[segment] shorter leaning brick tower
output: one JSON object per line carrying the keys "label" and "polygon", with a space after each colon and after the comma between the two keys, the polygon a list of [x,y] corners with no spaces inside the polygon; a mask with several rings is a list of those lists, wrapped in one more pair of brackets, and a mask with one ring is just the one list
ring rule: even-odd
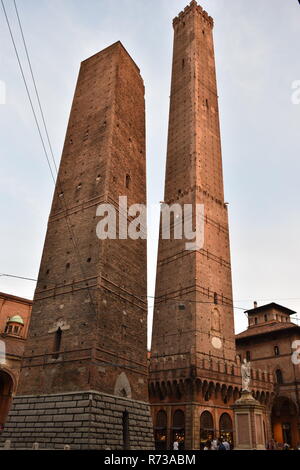
{"label": "shorter leaning brick tower", "polygon": [[39,442],[41,447],[60,448],[67,443],[74,449],[153,449],[152,425],[148,400],[147,363],[146,240],[99,240],[96,235],[97,218],[95,214],[100,203],[109,203],[118,210],[119,196],[127,196],[129,206],[136,203],[146,204],[145,120],[144,86],[138,68],[119,41],[82,63],[73,103],[54,196],[34,300],[30,330],[17,393],[1,440],[10,439],[14,448],[32,447],[33,442]]}

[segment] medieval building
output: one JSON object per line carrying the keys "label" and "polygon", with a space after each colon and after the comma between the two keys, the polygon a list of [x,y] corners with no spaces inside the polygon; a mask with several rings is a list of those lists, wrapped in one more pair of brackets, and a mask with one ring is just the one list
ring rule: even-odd
{"label": "medieval building", "polygon": [[250,361],[254,370],[257,375],[261,374],[261,371],[266,369],[272,374],[274,381],[274,392],[273,399],[269,404],[268,412],[272,428],[272,435],[279,444],[287,443],[294,448],[300,443],[300,371],[299,362],[295,354],[297,347],[296,341],[300,341],[300,327],[291,321],[291,316],[296,312],[275,303],[258,307],[256,302],[254,308],[247,311],[249,322],[249,328],[236,336],[236,344],[237,352],[241,360],[246,359]]}
{"label": "medieval building", "polygon": [[0,293],[0,428],[4,426],[11,404],[13,396],[16,391],[21,367],[21,363],[25,347],[25,342],[27,337],[31,314],[32,301],[30,300],[4,293]]}
{"label": "medieval building", "polygon": [[97,230],[99,205],[106,204],[127,222],[127,213],[120,214],[119,196],[127,196],[128,206],[146,203],[145,116],[144,85],[138,68],[119,41],[82,63],[74,98],[52,205],[33,305],[31,322],[18,387],[2,438],[11,440],[14,448],[29,448],[36,441],[45,448],[61,448],[68,443],[74,449],[89,449],[122,448],[141,449],[153,448],[153,436],[148,394],[147,347],[147,286],[146,239],[98,239]]}

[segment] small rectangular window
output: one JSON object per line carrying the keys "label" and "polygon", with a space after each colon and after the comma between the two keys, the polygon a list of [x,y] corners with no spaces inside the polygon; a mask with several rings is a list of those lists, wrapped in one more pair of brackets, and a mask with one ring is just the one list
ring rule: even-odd
{"label": "small rectangular window", "polygon": [[129,429],[129,414],[126,410],[123,414],[122,424],[123,426],[123,450],[129,450],[130,446]]}

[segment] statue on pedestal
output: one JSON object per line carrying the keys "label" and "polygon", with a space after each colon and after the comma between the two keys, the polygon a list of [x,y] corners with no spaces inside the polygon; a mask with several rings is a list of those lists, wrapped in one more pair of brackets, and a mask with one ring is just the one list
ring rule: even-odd
{"label": "statue on pedestal", "polygon": [[242,384],[242,391],[250,392],[249,386],[251,381],[251,363],[244,359],[244,361],[241,366]]}

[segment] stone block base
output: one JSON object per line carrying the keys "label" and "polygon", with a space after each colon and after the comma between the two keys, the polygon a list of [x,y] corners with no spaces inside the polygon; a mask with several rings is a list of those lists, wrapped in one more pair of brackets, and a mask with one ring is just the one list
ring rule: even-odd
{"label": "stone block base", "polygon": [[[91,391],[38,396],[14,396],[12,407],[3,433],[0,438],[0,446],[3,447],[5,441],[10,440],[12,449],[32,449],[33,444],[39,442],[39,449],[63,449],[65,445],[70,445],[73,450],[107,450],[124,450],[124,433],[126,433],[127,447],[133,450],[154,450],[153,429],[149,404],[132,400]],[[127,423],[124,430],[124,412],[128,413]]]}

